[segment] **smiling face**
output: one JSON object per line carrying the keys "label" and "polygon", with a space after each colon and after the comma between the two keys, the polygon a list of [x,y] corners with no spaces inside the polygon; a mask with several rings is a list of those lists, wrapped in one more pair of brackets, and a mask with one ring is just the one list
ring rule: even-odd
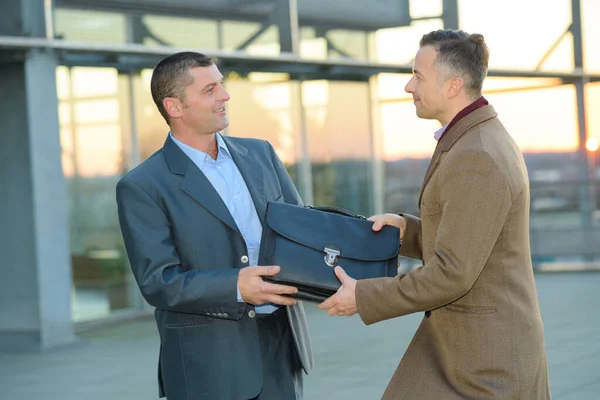
{"label": "smiling face", "polygon": [[225,103],[231,98],[223,86],[223,77],[216,65],[205,66],[188,69],[189,76],[193,79],[192,83],[185,87],[182,98],[165,98],[163,103],[170,117],[170,122],[174,130],[181,129],[203,135],[213,134],[226,128],[229,124]]}
{"label": "smiling face", "polygon": [[405,91],[412,95],[416,109],[417,116],[426,119],[435,119],[443,123],[444,116],[447,112],[448,104],[447,98],[448,86],[441,75],[441,72],[438,65],[436,65],[437,52],[435,48],[431,46],[423,46],[418,51],[414,62],[413,75],[405,87]]}

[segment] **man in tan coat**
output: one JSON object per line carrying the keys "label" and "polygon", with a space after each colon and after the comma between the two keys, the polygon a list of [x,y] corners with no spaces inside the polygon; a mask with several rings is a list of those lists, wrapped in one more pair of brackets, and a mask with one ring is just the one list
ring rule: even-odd
{"label": "man in tan coat", "polygon": [[384,394],[383,399],[512,399],[534,400],[550,398],[543,330],[530,256],[529,233],[529,187],[527,170],[520,150],[499,120],[494,109],[481,95],[483,81],[487,73],[489,51],[482,35],[441,29],[423,36],[414,63],[413,75],[404,90],[412,94],[418,117],[438,120],[443,127],[434,135],[438,142],[425,177],[419,202],[421,218],[406,214],[385,214],[372,217],[375,232],[386,224],[399,227],[402,242],[400,254],[423,260],[424,265],[408,273],[396,277],[355,281],[339,267],[335,271],[343,285],[338,292],[319,306],[331,315],[353,315],[357,311],[366,325],[417,312],[424,312],[424,318]]}

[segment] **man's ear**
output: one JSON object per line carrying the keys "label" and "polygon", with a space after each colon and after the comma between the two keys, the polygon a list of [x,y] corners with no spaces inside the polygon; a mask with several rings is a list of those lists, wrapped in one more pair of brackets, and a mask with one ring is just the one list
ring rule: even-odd
{"label": "man's ear", "polygon": [[181,118],[183,110],[183,105],[179,99],[171,97],[167,97],[163,99],[163,105],[168,114],[172,118]]}
{"label": "man's ear", "polygon": [[463,79],[458,77],[453,77],[448,81],[447,98],[451,99],[455,97],[462,92],[464,84]]}

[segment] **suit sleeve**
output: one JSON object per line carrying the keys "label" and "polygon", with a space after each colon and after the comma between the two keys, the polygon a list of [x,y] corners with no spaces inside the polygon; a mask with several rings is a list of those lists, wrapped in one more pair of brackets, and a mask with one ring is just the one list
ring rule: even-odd
{"label": "suit sleeve", "polygon": [[383,278],[364,280],[357,282],[356,295],[359,313],[363,321],[368,324],[416,312],[434,309],[454,301],[470,291],[482,270],[499,236],[511,206],[510,188],[501,170],[488,153],[476,151],[471,151],[450,161],[444,173],[441,194],[441,217],[434,246],[434,254],[424,265],[402,276],[394,278]]}
{"label": "suit sleeve", "polygon": [[132,270],[142,294],[147,302],[156,308],[178,312],[214,316],[219,315],[220,318],[239,320],[244,310],[245,303],[238,303],[236,293],[238,269],[218,269],[202,271],[193,268],[187,269],[182,265],[173,240],[167,214],[154,199],[135,182],[128,180],[121,180],[117,186],[117,200],[120,225]]}
{"label": "suit sleeve", "polygon": [[283,196],[286,203],[303,206],[303,202],[294,184],[285,167],[276,153],[274,149],[271,144],[267,142],[271,156],[273,166],[274,166],[282,191]]}

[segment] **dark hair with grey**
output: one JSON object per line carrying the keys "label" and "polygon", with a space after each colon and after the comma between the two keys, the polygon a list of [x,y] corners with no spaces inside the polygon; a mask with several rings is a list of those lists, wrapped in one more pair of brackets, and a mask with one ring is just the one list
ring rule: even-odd
{"label": "dark hair with grey", "polygon": [[163,100],[168,97],[173,97],[185,102],[185,88],[189,85],[193,83],[193,77],[189,74],[189,70],[193,68],[210,66],[216,63],[213,59],[203,54],[194,52],[181,52],[172,55],[162,60],[155,68],[152,75],[151,84],[151,91],[154,102],[165,120],[169,125],[169,116],[163,104]]}
{"label": "dark hair with grey", "polygon": [[474,98],[481,96],[483,82],[487,74],[488,68],[489,51],[482,34],[469,34],[461,30],[453,30],[447,29],[442,30],[433,31],[423,36],[420,42],[420,47],[427,46],[433,46],[437,51],[436,64],[440,67],[442,74],[444,80],[457,76],[463,79],[466,92]]}

